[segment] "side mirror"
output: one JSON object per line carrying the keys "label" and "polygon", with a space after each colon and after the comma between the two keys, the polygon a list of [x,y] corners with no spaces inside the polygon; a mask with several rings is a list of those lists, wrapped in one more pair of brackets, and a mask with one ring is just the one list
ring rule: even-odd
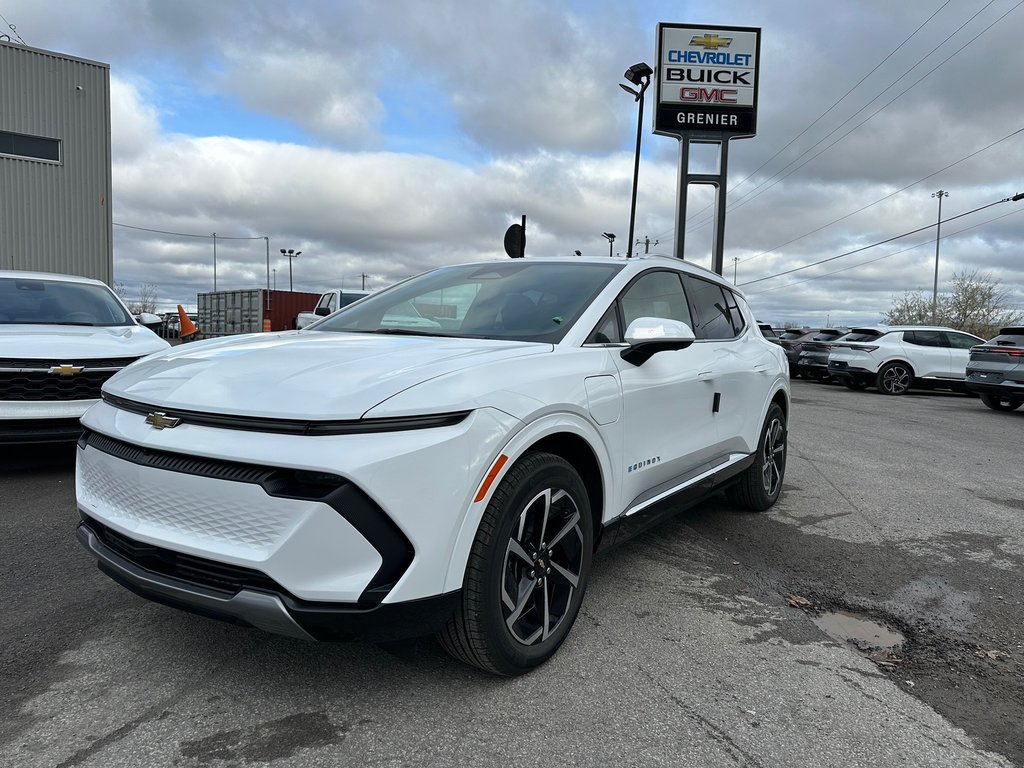
{"label": "side mirror", "polygon": [[657,352],[686,349],[695,341],[695,336],[691,328],[684,322],[661,318],[641,317],[631,322],[625,334],[625,340],[629,347],[621,351],[621,358],[634,365],[640,366]]}
{"label": "side mirror", "polygon": [[142,312],[136,316],[137,321],[146,328],[153,330],[160,328],[164,325],[163,319],[158,315],[147,312]]}
{"label": "side mirror", "polygon": [[321,317],[325,317],[330,314],[330,310],[326,307],[318,307],[314,309],[314,314]]}

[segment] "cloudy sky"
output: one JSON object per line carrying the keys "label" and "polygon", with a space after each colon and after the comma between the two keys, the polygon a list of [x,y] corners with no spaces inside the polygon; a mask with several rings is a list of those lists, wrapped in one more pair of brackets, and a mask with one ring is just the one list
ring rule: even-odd
{"label": "cloudy sky", "polygon": [[[133,289],[153,282],[165,303],[190,303],[213,283],[212,232],[217,232],[218,288],[265,286],[267,235],[278,289],[289,284],[281,247],[303,251],[294,262],[294,289],[377,288],[436,265],[502,255],[503,231],[523,214],[528,216],[528,254],[608,253],[601,232],[616,232],[615,252],[626,253],[637,110],[632,98],[619,89],[624,69],[638,61],[655,62],[655,32],[658,21],[762,27],[758,136],[730,143],[725,273],[742,285],[761,320],[812,324],[873,323],[903,290],[932,290],[936,228],[789,274],[774,276],[936,223],[936,190],[945,189],[943,220],[1024,192],[1024,111],[1021,106],[1024,26],[1023,0],[740,0],[649,2],[394,0],[320,2],[240,0],[0,0],[0,30],[36,47],[109,63],[111,72],[115,278]],[[940,291],[955,272],[976,269],[1000,279],[1024,308],[1024,206],[1005,202],[942,225]],[[658,242],[651,250],[673,254],[678,142],[651,133],[652,87],[645,114],[635,237]],[[691,191],[685,257],[710,267],[710,191],[704,186]],[[709,171],[714,153],[695,152],[693,171]]]}

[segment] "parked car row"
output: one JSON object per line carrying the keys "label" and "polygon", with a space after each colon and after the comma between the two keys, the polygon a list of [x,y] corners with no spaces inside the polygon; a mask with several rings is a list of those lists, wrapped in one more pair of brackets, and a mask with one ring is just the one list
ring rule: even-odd
{"label": "parked car row", "polygon": [[822,329],[783,333],[782,338],[792,374],[822,381],[837,381],[853,391],[875,387],[880,394],[903,395],[913,388],[950,389],[977,393],[988,408],[1005,411],[1015,410],[1024,404],[1024,327],[1005,328],[988,342],[976,336],[952,328],[933,326],[875,326],[850,329],[846,334],[837,329]]}

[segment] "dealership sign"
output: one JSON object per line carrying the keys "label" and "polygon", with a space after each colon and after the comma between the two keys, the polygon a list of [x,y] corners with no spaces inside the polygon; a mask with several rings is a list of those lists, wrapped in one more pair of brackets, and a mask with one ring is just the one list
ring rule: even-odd
{"label": "dealership sign", "polygon": [[757,101],[760,28],[727,28],[718,26],[660,23],[658,27],[657,51],[658,61],[654,133],[663,135],[712,134],[735,138],[755,136]]}

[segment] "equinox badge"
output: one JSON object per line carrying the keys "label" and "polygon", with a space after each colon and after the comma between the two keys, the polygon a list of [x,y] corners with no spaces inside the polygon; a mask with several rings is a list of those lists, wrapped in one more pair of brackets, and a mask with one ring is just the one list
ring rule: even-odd
{"label": "equinox badge", "polygon": [[157,429],[174,428],[181,422],[181,418],[171,417],[162,412],[151,412],[146,417],[145,422]]}

